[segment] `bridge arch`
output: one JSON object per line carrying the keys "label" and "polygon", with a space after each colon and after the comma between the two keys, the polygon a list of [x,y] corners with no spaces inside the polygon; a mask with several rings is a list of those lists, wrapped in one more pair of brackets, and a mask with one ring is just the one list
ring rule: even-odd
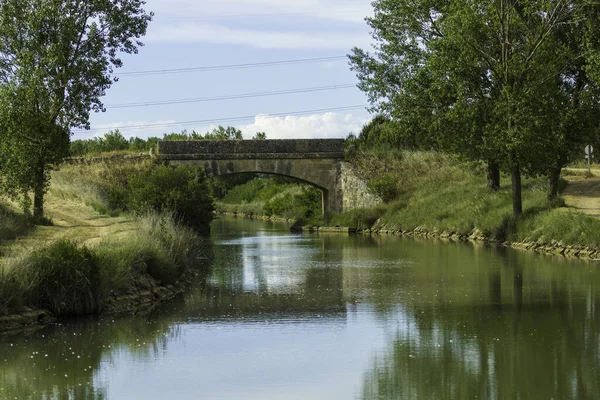
{"label": "bridge arch", "polygon": [[244,173],[259,173],[286,176],[305,182],[320,189],[323,194],[323,212],[343,212],[343,200],[341,178],[341,165],[344,155],[344,139],[317,140],[209,141],[168,141],[158,142],[158,158],[172,165],[182,165],[189,164],[203,166],[208,176],[216,177]]}

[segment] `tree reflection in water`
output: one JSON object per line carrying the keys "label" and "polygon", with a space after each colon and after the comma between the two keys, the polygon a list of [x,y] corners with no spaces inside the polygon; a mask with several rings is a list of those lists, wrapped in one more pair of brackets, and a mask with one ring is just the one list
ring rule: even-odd
{"label": "tree reflection in water", "polygon": [[[501,266],[489,265],[487,295],[473,287],[481,296],[467,295],[475,301],[468,303],[455,298],[456,305],[451,305],[447,296],[444,304],[431,299],[416,302],[406,301],[403,308],[395,311],[406,314],[400,320],[407,321],[397,328],[386,351],[375,358],[371,369],[365,376],[362,395],[363,399],[488,399],[593,399],[600,392],[599,347],[598,322],[599,294],[592,278],[585,283],[587,269],[582,268],[570,277],[568,266],[564,265],[543,271],[524,270],[520,261],[523,255],[500,248],[497,253],[504,261]],[[594,270],[587,278],[597,275]]]}

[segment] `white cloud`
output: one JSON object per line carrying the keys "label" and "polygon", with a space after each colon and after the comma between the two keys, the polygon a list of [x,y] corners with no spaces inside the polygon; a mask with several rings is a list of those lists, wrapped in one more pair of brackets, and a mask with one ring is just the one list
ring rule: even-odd
{"label": "white cloud", "polygon": [[193,0],[150,0],[147,9],[157,12],[155,19],[151,24],[145,40],[149,42],[234,44],[260,48],[279,49],[349,49],[354,46],[365,47],[369,45],[370,39],[364,18],[372,12],[369,2],[365,0],[341,2],[337,0],[205,0],[201,2]]}
{"label": "white cloud", "polygon": [[265,132],[268,139],[289,139],[312,138],[345,138],[350,132],[358,133],[369,119],[368,117],[355,115],[350,113],[327,113],[307,116],[298,116],[276,117],[265,115],[260,115],[256,116],[254,123],[244,126],[239,127],[244,133],[246,138],[249,138],[257,132]]}
{"label": "white cloud", "polygon": [[370,0],[304,0],[300,1],[294,0],[205,0],[201,2],[194,0],[148,0],[147,9],[155,12],[158,20],[176,17],[188,19],[192,18],[200,20],[236,18],[267,18],[271,16],[279,19],[289,17],[311,17],[325,20],[351,22],[364,25],[364,17],[373,13]]}
{"label": "white cloud", "polygon": [[[268,139],[335,138],[345,138],[351,132],[358,134],[364,125],[370,118],[366,115],[358,115],[350,113],[335,113],[329,113],[300,116],[275,117],[267,115],[257,115],[253,123],[246,125],[234,125],[243,132],[246,139],[250,139],[257,132],[265,132]],[[154,136],[162,137],[164,133],[186,130],[190,132],[194,130],[203,134],[217,127],[217,125],[194,126],[188,125],[179,125],[174,121],[164,120],[166,121],[129,121],[95,125],[91,132],[79,131],[74,134],[73,139],[86,139],[96,136],[102,136],[110,130],[119,129],[126,138],[137,136],[143,138]],[[162,127],[158,124],[169,124]],[[225,121],[222,125],[227,126]]]}
{"label": "white cloud", "polygon": [[358,32],[300,31],[265,31],[261,30],[232,28],[220,25],[202,24],[161,25],[150,33],[147,38],[147,42],[208,43],[231,44],[242,45],[259,48],[278,49],[341,49],[348,50],[354,46],[367,47],[370,42],[369,36]]}

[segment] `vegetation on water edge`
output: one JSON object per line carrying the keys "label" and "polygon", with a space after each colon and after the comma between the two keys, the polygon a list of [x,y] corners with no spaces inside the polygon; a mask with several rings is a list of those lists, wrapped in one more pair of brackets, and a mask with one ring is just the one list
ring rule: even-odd
{"label": "vegetation on water edge", "polygon": [[249,215],[261,215],[278,217],[298,221],[308,221],[322,214],[322,194],[320,190],[310,185],[292,183],[284,179],[269,177],[256,177],[246,182],[232,188],[217,202],[217,210],[221,212],[237,212]]}
{"label": "vegetation on water edge", "polygon": [[512,212],[511,189],[505,188],[493,192],[486,188],[486,167],[476,162],[466,162],[456,157],[439,152],[411,151],[396,152],[369,150],[354,152],[351,161],[367,182],[373,192],[395,193],[384,204],[364,210],[358,210],[331,216],[324,223],[329,225],[352,226],[364,229],[373,228],[399,230],[445,231],[468,235],[476,231],[482,236],[501,241],[524,241],[561,242],[565,245],[600,246],[600,220],[565,209],[563,200],[559,198],[553,201],[546,199],[547,180],[539,178],[528,178],[523,181],[524,211],[522,216],[515,218]]}
{"label": "vegetation on water edge", "polygon": [[53,173],[51,191],[60,197],[78,199],[102,214],[115,215],[124,212],[135,214],[141,214],[151,211],[172,213],[184,223],[202,232],[208,231],[214,208],[211,186],[202,169],[190,166],[184,166],[175,168],[146,161],[142,163],[125,163],[82,165],[66,165]]}
{"label": "vegetation on water edge", "polygon": [[3,261],[0,265],[0,315],[27,306],[47,309],[57,316],[98,313],[103,309],[104,303],[110,296],[126,292],[136,285],[138,279],[149,276],[162,285],[175,283],[181,275],[192,264],[198,239],[195,232],[179,223],[171,214],[149,213],[136,218],[136,230],[124,233],[116,237],[106,238],[95,247],[81,246],[72,241],[62,240]]}
{"label": "vegetation on water edge", "polygon": [[[89,245],[66,239],[53,240],[41,248],[33,246],[6,246],[4,258],[0,259],[0,314],[17,311],[25,306],[45,308],[57,315],[80,315],[100,312],[106,299],[113,295],[128,292],[137,285],[152,279],[156,284],[165,285],[175,283],[192,262],[198,242],[198,234],[208,231],[214,206],[211,187],[202,170],[191,167],[173,168],[163,165],[147,162],[138,164],[126,164],[66,165],[54,172],[49,194],[54,201],[70,200],[90,207],[100,213],[114,215],[125,213],[133,217],[134,230],[126,230],[102,237],[100,243]],[[0,239],[12,239],[18,234],[26,233],[29,221],[28,217],[10,211],[8,207],[0,206]],[[76,226],[72,229],[86,229]]]}

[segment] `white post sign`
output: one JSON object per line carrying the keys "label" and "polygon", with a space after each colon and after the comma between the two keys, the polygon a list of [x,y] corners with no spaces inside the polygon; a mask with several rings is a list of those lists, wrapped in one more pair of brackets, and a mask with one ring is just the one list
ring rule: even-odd
{"label": "white post sign", "polygon": [[586,158],[588,162],[588,173],[591,174],[591,160],[593,157],[593,146],[591,145],[587,145],[585,148],[585,152]]}

